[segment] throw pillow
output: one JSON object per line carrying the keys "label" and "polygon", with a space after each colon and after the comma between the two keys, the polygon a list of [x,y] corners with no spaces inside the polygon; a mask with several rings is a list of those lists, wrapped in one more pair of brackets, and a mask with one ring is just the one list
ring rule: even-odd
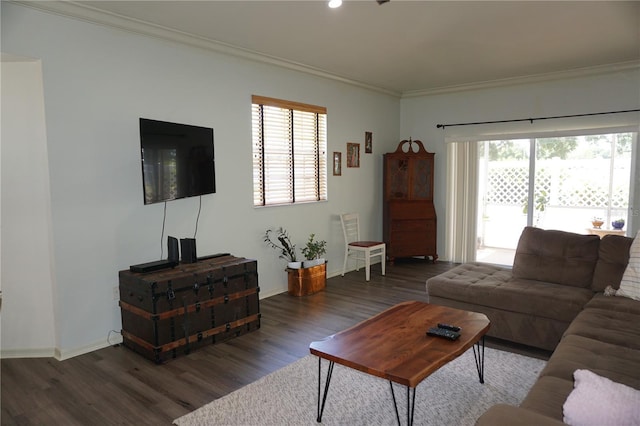
{"label": "throw pillow", "polygon": [[626,297],[640,301],[640,231],[639,231],[630,247],[629,258],[629,262],[623,275],[619,289],[616,293],[616,296]]}
{"label": "throw pillow", "polygon": [[618,426],[627,425],[640,425],[640,391],[598,375],[588,370],[579,369],[574,372],[574,388],[563,405],[564,422],[573,426],[585,426],[589,425],[598,426],[614,425]]}

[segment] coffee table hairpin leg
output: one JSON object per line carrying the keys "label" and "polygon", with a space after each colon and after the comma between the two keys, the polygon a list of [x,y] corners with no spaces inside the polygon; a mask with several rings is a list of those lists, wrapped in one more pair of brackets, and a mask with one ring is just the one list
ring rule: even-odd
{"label": "coffee table hairpin leg", "polygon": [[[407,426],[413,425],[415,406],[415,400],[416,388],[411,388],[408,386],[406,386],[407,392]],[[399,413],[392,381],[389,381],[397,420],[399,426],[401,425]]]}
{"label": "coffee table hairpin leg", "polygon": [[322,358],[318,357],[318,397],[317,420],[318,424],[321,422],[324,409],[328,392],[330,382],[333,370],[334,365],[334,361],[329,361],[329,368],[327,372],[327,376],[325,384],[324,392],[321,404],[320,392],[321,394],[321,364]]}
{"label": "coffee table hairpin leg", "polygon": [[[483,335],[482,338],[473,346],[474,356],[479,377],[480,383],[484,384],[484,356],[485,342],[485,338]],[[476,345],[477,347],[477,354],[476,351]]]}

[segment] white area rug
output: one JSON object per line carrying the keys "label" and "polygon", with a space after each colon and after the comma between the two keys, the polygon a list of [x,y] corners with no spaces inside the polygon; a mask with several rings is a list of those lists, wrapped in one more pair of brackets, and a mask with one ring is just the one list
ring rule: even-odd
{"label": "white area rug", "polygon": [[[472,349],[426,378],[417,388],[414,424],[419,425],[473,425],[476,419],[491,406],[500,402],[518,406],[545,365],[545,361],[487,348],[485,352],[485,383],[480,385]],[[181,426],[204,425],[317,425],[318,357],[309,355],[234,392],[175,420],[174,424]],[[397,425],[389,382],[336,364],[333,373],[322,421],[323,425]],[[402,424],[406,423],[406,386],[394,385]],[[322,378],[323,388],[329,361],[322,360]]]}

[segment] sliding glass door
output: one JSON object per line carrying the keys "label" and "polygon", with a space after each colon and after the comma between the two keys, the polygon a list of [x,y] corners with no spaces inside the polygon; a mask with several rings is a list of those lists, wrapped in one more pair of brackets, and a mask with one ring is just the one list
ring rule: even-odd
{"label": "sliding glass door", "polygon": [[478,142],[478,169],[479,173],[476,260],[502,264],[512,264],[514,252],[523,226],[534,226],[546,229],[556,229],[579,233],[590,233],[592,218],[601,218],[604,223],[602,229],[610,229],[612,221],[619,218],[627,220],[630,192],[632,157],[636,136],[635,132],[608,134],[526,139],[499,140]]}

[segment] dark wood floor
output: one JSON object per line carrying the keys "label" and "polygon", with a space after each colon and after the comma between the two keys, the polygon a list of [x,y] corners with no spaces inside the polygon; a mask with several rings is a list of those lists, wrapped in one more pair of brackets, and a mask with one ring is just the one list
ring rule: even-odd
{"label": "dark wood floor", "polygon": [[[145,425],[170,425],[172,420],[309,354],[309,343],[344,329],[397,303],[408,300],[426,300],[425,279],[450,269],[454,265],[444,262],[433,263],[412,258],[387,266],[386,276],[381,277],[379,264],[372,267],[371,282],[365,283],[363,270],[328,279],[326,290],[315,295],[298,298],[282,294],[261,300],[261,329],[224,343],[207,347],[162,365],[157,365],[122,346],[110,347],[64,361],[49,358],[27,359],[5,359],[1,361],[1,425],[8,425]],[[544,357],[549,355],[489,340],[488,345]]]}

